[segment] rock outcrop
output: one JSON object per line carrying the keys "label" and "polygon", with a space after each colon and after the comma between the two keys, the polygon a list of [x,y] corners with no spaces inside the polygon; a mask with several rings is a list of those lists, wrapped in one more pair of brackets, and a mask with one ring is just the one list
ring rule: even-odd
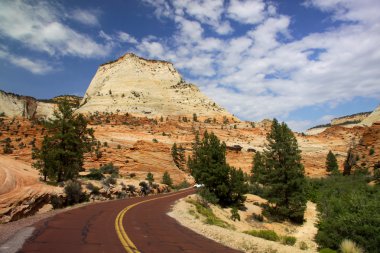
{"label": "rock outcrop", "polygon": [[9,117],[23,117],[28,119],[39,118],[48,118],[52,116],[54,111],[55,106],[56,105],[52,103],[42,102],[32,97],[26,96],[22,96],[11,93],[8,93],[0,90],[0,113],[3,113]]}
{"label": "rock outcrop", "polygon": [[135,115],[142,115],[150,117],[163,116],[190,116],[196,112],[197,116],[214,117],[224,117],[234,118],[233,116],[203,94],[200,91],[194,84],[186,83],[178,72],[171,63],[163,61],[147,60],[130,53],[128,53],[115,61],[101,65],[98,69],[87,90],[80,107],[76,112],[83,113],[108,112],[119,113],[131,113]]}
{"label": "rock outcrop", "polygon": [[372,113],[370,112],[361,112],[363,113],[358,113],[350,115],[332,119],[331,121],[331,125],[354,125],[359,123],[366,118]]}
{"label": "rock outcrop", "polygon": [[380,121],[380,106],[378,106],[372,113],[361,122],[362,125],[366,126],[370,126],[375,122]]}

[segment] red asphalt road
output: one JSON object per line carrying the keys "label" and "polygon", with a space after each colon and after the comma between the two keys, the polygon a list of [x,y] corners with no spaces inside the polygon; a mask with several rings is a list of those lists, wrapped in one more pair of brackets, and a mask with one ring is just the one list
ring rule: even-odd
{"label": "red asphalt road", "polygon": [[[115,220],[120,211],[132,204],[145,200],[158,198],[165,195],[156,195],[142,198],[133,198],[90,205],[68,211],[34,224],[36,229],[32,236],[27,240],[19,252],[25,253],[30,252],[53,253],[68,252],[72,253],[77,252],[89,252],[94,253],[101,252],[126,253],[117,235],[115,228]],[[129,210],[125,215],[123,221],[123,226],[127,234],[140,252],[145,253],[174,253],[178,252],[205,253],[217,252],[226,253],[233,253],[240,252],[219,244],[196,233],[182,226],[166,214],[170,209],[171,205],[177,200],[190,194],[194,193],[194,189],[188,189],[179,194],[173,193],[167,195],[167,197],[143,203],[136,206]]]}

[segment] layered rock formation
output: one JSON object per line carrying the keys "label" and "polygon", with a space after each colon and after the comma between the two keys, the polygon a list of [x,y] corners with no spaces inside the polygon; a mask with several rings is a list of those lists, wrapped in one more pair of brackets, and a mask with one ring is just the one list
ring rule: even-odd
{"label": "layered rock formation", "polygon": [[52,103],[42,102],[32,97],[26,96],[22,96],[10,93],[5,92],[0,90],[0,113],[4,113],[10,117],[24,117],[28,119],[37,118],[48,118],[52,116],[54,111],[55,106],[56,105]]}
{"label": "layered rock formation", "polygon": [[78,110],[79,113],[93,113],[98,112],[129,113],[151,117],[158,116],[171,116],[175,115],[188,116],[195,113],[199,116],[212,117],[226,117],[233,118],[233,116],[214,102],[200,92],[200,91],[195,85],[185,82],[181,76],[171,63],[162,61],[148,60],[139,57],[133,54],[129,53],[115,61],[101,65],[94,76]]}
{"label": "layered rock formation", "polygon": [[370,126],[374,123],[380,121],[380,106],[378,106],[372,113],[361,122],[361,124],[366,126]]}
{"label": "layered rock formation", "polygon": [[372,113],[370,112],[365,112],[361,113],[358,113],[350,115],[332,119],[331,121],[331,125],[344,125],[357,124],[359,123],[366,118]]}

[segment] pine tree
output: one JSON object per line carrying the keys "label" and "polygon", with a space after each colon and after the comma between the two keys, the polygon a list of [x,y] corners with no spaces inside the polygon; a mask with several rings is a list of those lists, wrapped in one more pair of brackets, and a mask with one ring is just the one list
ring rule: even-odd
{"label": "pine tree", "polygon": [[344,163],[344,166],[343,175],[346,176],[350,175],[351,173],[352,168],[356,165],[356,158],[353,152],[352,148],[350,148],[347,153],[347,155],[346,159]]}
{"label": "pine tree", "polygon": [[265,169],[264,158],[262,154],[258,151],[255,155],[251,172],[251,182],[253,183],[264,184],[266,175],[265,174]]}
{"label": "pine tree", "polygon": [[152,184],[154,181],[154,175],[150,172],[148,172],[146,179],[149,183],[149,185],[153,185]]}
{"label": "pine tree", "polygon": [[221,143],[217,136],[212,133],[208,135],[207,130],[204,134],[203,140],[196,144],[196,148],[193,152],[193,157],[189,159],[189,167],[193,176],[197,183],[204,184],[205,189],[213,196],[217,199],[218,203],[224,206],[235,205],[240,206],[245,200],[244,194],[247,192],[247,185],[244,180],[244,174],[240,169],[238,170],[229,166],[226,161],[226,147],[225,142]]}
{"label": "pine tree", "polygon": [[83,157],[84,153],[90,151],[94,139],[93,134],[93,129],[88,129],[86,119],[81,115],[74,115],[71,107],[68,101],[64,99],[58,106],[58,111],[54,111],[54,118],[46,123],[46,126],[48,134],[44,137],[41,148],[34,150],[33,157],[36,161],[33,165],[40,171],[46,181],[47,178],[59,182],[75,178],[82,169],[83,163]]}
{"label": "pine tree", "polygon": [[275,118],[272,124],[271,131],[267,136],[268,143],[264,152],[265,178],[264,182],[265,190],[265,195],[268,200],[268,204],[267,209],[270,214],[282,220],[288,218],[295,222],[302,223],[307,200],[305,191],[306,181],[304,174],[304,168],[301,162],[301,155],[296,138],[292,132],[285,123],[279,124]]}
{"label": "pine tree", "polygon": [[179,169],[184,170],[185,158],[184,148],[180,145],[178,148],[176,143],[174,143],[171,150],[172,157],[174,162]]}
{"label": "pine tree", "polygon": [[164,184],[169,185],[167,186],[172,187],[173,183],[172,179],[171,179],[170,175],[166,170],[163,175],[162,182]]}
{"label": "pine tree", "polygon": [[337,160],[334,154],[330,150],[328,154],[327,153],[326,162],[326,171],[328,172],[332,172],[330,173],[335,174],[339,172],[338,167]]}

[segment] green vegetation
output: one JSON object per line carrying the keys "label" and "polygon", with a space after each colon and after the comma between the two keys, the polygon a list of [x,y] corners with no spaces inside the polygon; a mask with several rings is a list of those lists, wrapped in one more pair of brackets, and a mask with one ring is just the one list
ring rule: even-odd
{"label": "green vegetation", "polygon": [[196,113],[194,113],[193,116],[193,120],[194,122],[198,122],[198,119]]}
{"label": "green vegetation", "polygon": [[371,147],[369,151],[369,155],[372,155],[370,156],[374,155],[375,151],[373,147]]}
{"label": "green vegetation", "polygon": [[182,181],[182,182],[176,185],[175,186],[174,184],[172,188],[177,190],[184,189],[190,187],[190,184],[185,180]]}
{"label": "green vegetation", "polygon": [[279,241],[280,239],[280,238],[275,231],[271,230],[251,230],[249,231],[248,231],[243,232],[252,236],[259,237],[267,240],[274,241]]}
{"label": "green vegetation", "polygon": [[334,154],[332,154],[331,149],[327,155],[325,165],[326,163],[326,171],[332,173],[332,174],[336,174],[339,173],[338,167],[337,160]]}
{"label": "green vegetation", "polygon": [[238,209],[235,207],[234,206],[231,210],[231,217],[230,217],[233,221],[237,220],[240,221],[240,216],[238,212]]}
{"label": "green vegetation", "polygon": [[301,162],[301,155],[296,138],[292,132],[285,123],[280,123],[274,118],[272,125],[271,131],[267,136],[268,143],[263,153],[257,152],[254,159],[251,178],[252,182],[262,188],[263,195],[268,201],[268,205],[265,206],[265,213],[269,215],[274,219],[279,220],[289,219],[294,222],[302,224],[307,201],[306,194],[306,180],[304,174],[304,168]]}
{"label": "green vegetation", "polygon": [[149,185],[153,185],[152,184],[154,181],[154,175],[150,172],[148,172],[146,178],[146,179],[149,183]]}
{"label": "green vegetation", "polygon": [[195,178],[196,182],[204,185],[204,189],[208,191],[217,201],[217,203],[223,206],[236,206],[240,207],[244,202],[246,198],[244,195],[248,191],[248,187],[245,181],[244,175],[241,169],[236,169],[228,165],[226,161],[226,144],[221,142],[214,133],[208,134],[206,130],[202,141],[197,138],[193,146],[194,148],[193,157],[189,159],[188,165],[194,178]]}
{"label": "green vegetation", "polygon": [[6,144],[4,144],[3,153],[6,154],[12,154],[13,152],[13,147],[11,143],[11,139],[9,137],[5,139],[2,141]]}
{"label": "green vegetation", "polygon": [[44,178],[44,182],[48,178],[57,182],[63,181],[76,178],[83,165],[83,157],[84,153],[91,150],[91,145],[93,142],[93,129],[87,129],[87,122],[82,115],[74,115],[72,109],[66,100],[58,105],[58,111],[54,111],[54,119],[46,123],[46,126],[48,134],[44,136],[41,149],[36,148],[33,153],[33,158],[37,161],[32,165],[39,170]]}
{"label": "green vegetation", "polygon": [[64,188],[64,192],[66,193],[66,206],[68,205],[72,205],[83,202],[88,201],[88,196],[83,192],[82,191],[80,183],[76,181],[71,181],[71,180],[67,182]]}
{"label": "green vegetation", "polygon": [[206,224],[213,225],[225,228],[229,228],[231,226],[222,220],[215,216],[215,215],[211,209],[210,207],[203,205],[197,201],[190,199],[187,200],[187,202],[194,205],[196,209],[197,212],[201,215],[205,217],[205,222]]}
{"label": "green vegetation", "polygon": [[338,252],[329,248],[324,248],[320,250],[319,253],[336,253]]}
{"label": "green vegetation", "polygon": [[164,184],[169,185],[167,186],[171,187],[173,186],[173,182],[171,178],[169,173],[166,170],[163,175],[162,182]]}
{"label": "green vegetation", "polygon": [[285,245],[289,245],[293,246],[296,242],[296,238],[292,236],[279,236],[275,231],[271,230],[252,230],[248,231],[245,231],[243,232],[252,236],[263,238],[263,239],[273,241],[280,242]]}
{"label": "green vegetation", "polygon": [[379,185],[371,186],[366,183],[366,176],[361,175],[341,176],[337,175],[324,179],[316,179],[310,180],[310,189],[309,195],[312,201],[316,202],[320,213],[320,220],[318,226],[319,229],[316,238],[317,243],[322,247],[338,250],[341,242],[345,239],[349,239],[361,246],[367,252],[377,252],[380,247],[380,189]]}
{"label": "green vegetation", "polygon": [[171,154],[174,162],[179,169],[184,170],[185,158],[184,148],[180,145],[178,148],[176,143],[174,143],[171,149]]}
{"label": "green vegetation", "polygon": [[347,176],[351,174],[351,171],[352,169],[356,164],[357,159],[353,152],[354,151],[350,148],[347,153],[347,155],[346,159],[344,163],[344,166],[343,175]]}

